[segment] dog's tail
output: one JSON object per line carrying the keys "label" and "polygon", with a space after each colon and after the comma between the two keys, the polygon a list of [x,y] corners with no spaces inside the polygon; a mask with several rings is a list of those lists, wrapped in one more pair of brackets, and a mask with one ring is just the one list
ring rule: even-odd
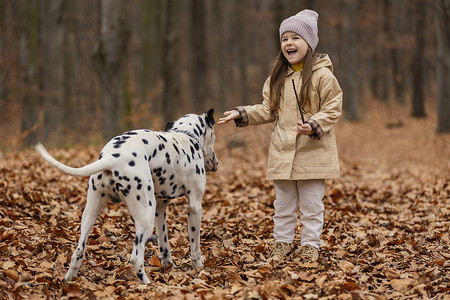
{"label": "dog's tail", "polygon": [[45,160],[57,169],[63,172],[71,175],[80,176],[88,176],[110,168],[112,165],[105,160],[99,160],[80,168],[75,168],[67,166],[60,162],[50,155],[46,149],[42,144],[38,143],[35,148],[43,158]]}

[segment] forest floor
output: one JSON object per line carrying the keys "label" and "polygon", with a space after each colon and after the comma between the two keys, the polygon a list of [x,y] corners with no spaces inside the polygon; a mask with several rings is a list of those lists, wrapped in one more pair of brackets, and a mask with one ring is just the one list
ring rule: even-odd
{"label": "forest floor", "polygon": [[[204,265],[201,269],[190,269],[186,219],[186,202],[184,198],[174,200],[168,211],[168,227],[173,258],[178,268],[162,269],[156,256],[157,246],[149,242],[146,253],[146,270],[152,283],[148,285],[140,284],[129,261],[134,239],[134,225],[125,205],[110,202],[99,217],[87,245],[87,254],[78,276],[72,282],[64,282],[63,278],[77,241],[87,185],[87,179],[62,174],[48,165],[33,150],[5,153],[0,160],[0,299],[79,299],[310,299],[450,299],[450,135],[435,134],[435,116],[424,119],[409,119],[406,109],[373,107],[361,123],[340,122],[336,127],[341,169],[341,179],[327,181],[325,225],[322,237],[323,242],[318,263],[301,263],[294,251],[299,249],[300,223],[297,232],[293,254],[279,264],[266,264],[272,240],[274,192],[272,182],[265,180],[267,144],[271,126],[263,126],[235,129],[233,123],[217,127],[216,151],[221,163],[217,172],[209,174],[203,202],[203,218],[201,243]],[[78,148],[72,149],[51,149],[51,153],[70,166],[80,166],[97,159],[100,147]]]}

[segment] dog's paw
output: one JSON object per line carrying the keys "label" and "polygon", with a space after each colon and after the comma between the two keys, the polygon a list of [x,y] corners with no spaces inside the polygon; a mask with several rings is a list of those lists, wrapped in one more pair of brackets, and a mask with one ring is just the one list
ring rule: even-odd
{"label": "dog's paw", "polygon": [[203,264],[201,260],[193,260],[192,263],[192,267],[195,268],[199,268],[203,267]]}

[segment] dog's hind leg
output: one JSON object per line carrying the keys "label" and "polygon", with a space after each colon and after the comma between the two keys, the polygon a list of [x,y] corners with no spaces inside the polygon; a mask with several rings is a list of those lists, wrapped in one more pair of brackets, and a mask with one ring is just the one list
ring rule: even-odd
{"label": "dog's hind leg", "polygon": [[91,230],[95,222],[100,211],[106,202],[106,197],[101,195],[100,191],[95,189],[92,185],[91,180],[90,183],[87,194],[87,203],[82,215],[81,232],[77,247],[72,256],[70,266],[65,276],[65,280],[68,281],[72,280],[77,274],[85,254],[86,243]]}
{"label": "dog's hind leg", "polygon": [[173,264],[173,261],[171,257],[171,252],[170,245],[168,239],[168,235],[166,221],[166,209],[169,203],[168,199],[163,201],[159,200],[156,205],[155,224],[158,240],[159,251],[160,255],[159,256],[161,260],[163,268]]}
{"label": "dog's hind leg", "polygon": [[153,193],[153,183],[150,179],[147,187],[137,190],[125,198],[129,209],[135,223],[136,232],[136,236],[130,260],[134,267],[137,275],[142,282],[146,284],[151,283],[145,272],[144,265],[144,258],[145,248],[152,235],[154,227],[156,203],[155,197]]}

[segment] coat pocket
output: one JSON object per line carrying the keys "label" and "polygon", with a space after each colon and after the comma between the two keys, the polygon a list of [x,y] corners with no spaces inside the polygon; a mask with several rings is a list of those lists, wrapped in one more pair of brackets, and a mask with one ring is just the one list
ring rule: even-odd
{"label": "coat pocket", "polygon": [[316,140],[309,137],[305,137],[306,141],[298,151],[300,152],[299,159],[302,166],[307,167],[329,167],[333,166],[335,147],[333,147],[334,143],[333,144],[332,138],[329,134],[325,134],[320,140]]}

